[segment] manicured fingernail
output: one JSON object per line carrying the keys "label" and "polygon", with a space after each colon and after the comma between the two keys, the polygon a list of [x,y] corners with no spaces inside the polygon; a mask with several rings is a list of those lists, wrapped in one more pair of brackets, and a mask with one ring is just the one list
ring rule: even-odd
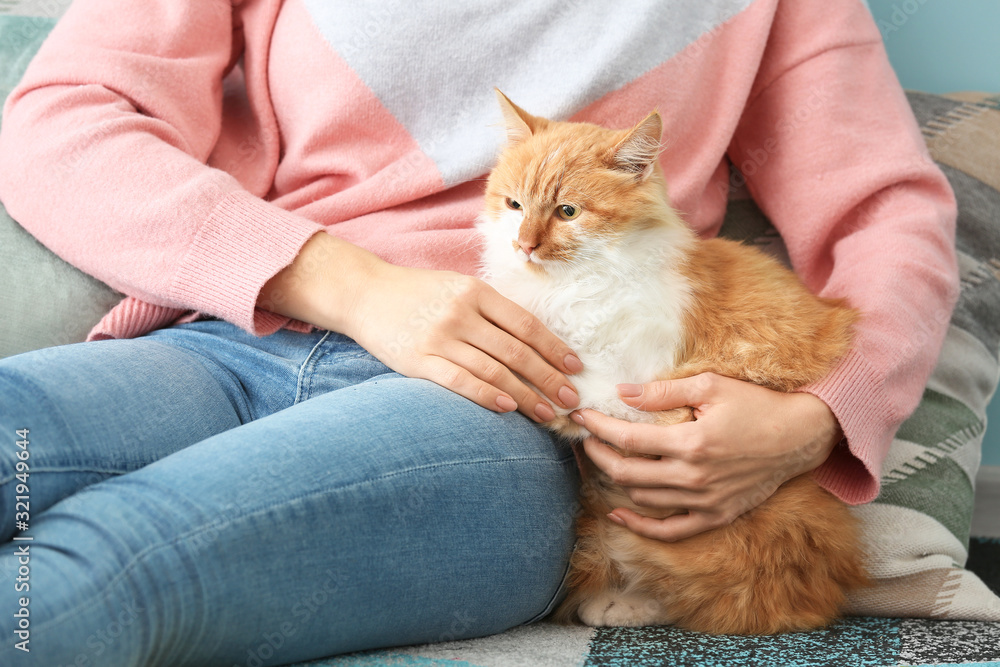
{"label": "manicured fingernail", "polygon": [[535,415],[542,421],[550,421],[555,418],[555,414],[552,408],[548,404],[541,402],[535,407]]}
{"label": "manicured fingernail", "polygon": [[510,412],[517,409],[517,404],[513,399],[505,395],[501,395],[497,397],[496,402],[497,407],[503,412]]}
{"label": "manicured fingernail", "polygon": [[625,397],[637,397],[642,395],[643,389],[641,385],[633,384],[618,384],[616,388],[620,396]]}
{"label": "manicured fingernail", "polygon": [[570,416],[573,421],[581,426],[585,426],[585,421],[582,413],[578,412],[573,412]]}
{"label": "manicured fingernail", "polygon": [[579,397],[575,391],[568,386],[563,386],[558,391],[557,395],[563,406],[567,408],[575,408],[579,403]]}
{"label": "manicured fingernail", "polygon": [[565,355],[564,362],[565,366],[569,371],[571,373],[577,373],[583,370],[583,365],[579,358],[573,353]]}
{"label": "manicured fingernail", "polygon": [[627,526],[626,522],[619,516],[612,513],[607,514],[607,516],[610,520],[622,526]]}

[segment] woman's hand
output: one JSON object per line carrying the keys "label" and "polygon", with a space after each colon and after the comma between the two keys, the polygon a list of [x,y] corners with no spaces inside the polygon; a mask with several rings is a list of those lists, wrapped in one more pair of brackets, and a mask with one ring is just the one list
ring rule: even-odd
{"label": "woman's hand", "polygon": [[[657,411],[688,406],[694,409],[695,421],[666,426],[625,422],[588,409],[573,413],[573,418],[594,435],[583,443],[587,455],[640,506],[684,511],[661,520],[643,516],[626,508],[616,508],[608,517],[642,536],[673,542],[728,523],[766,500],[785,481],[820,466],[842,437],[837,420],[824,402],[811,394],[778,392],[735,379],[708,373],[688,378],[637,385],[619,385],[619,395],[626,404],[642,410]],[[622,456],[602,440],[625,452],[659,456],[659,459]]]}
{"label": "woman's hand", "polygon": [[551,406],[522,377],[550,401],[567,409],[578,406],[578,394],[565,376],[583,369],[576,355],[532,315],[478,279],[453,272],[409,268],[392,265],[363,250],[327,234],[318,233],[306,244],[294,262],[265,285],[258,303],[284,315],[350,336],[387,366],[406,376],[428,379],[496,412],[518,410],[538,423],[555,417]]}
{"label": "woman's hand", "polygon": [[457,273],[397,267],[386,263],[370,277],[370,296],[358,304],[353,325],[346,332],[379,359],[405,376],[427,378],[489,409],[503,413],[516,409],[538,422],[555,418],[551,406],[517,376],[524,377],[552,402],[564,408],[575,408],[580,399],[564,374],[580,371],[583,367],[572,351],[528,312],[507,299],[479,279]]}

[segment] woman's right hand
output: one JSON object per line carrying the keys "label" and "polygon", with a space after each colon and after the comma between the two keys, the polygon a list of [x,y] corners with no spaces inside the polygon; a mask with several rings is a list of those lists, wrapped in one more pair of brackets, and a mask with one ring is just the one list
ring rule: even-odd
{"label": "woman's right hand", "polygon": [[365,250],[322,232],[309,240],[293,263],[265,284],[257,304],[272,311],[350,336],[382,362],[403,375],[428,379],[494,412],[518,410],[538,423],[555,417],[551,407],[535,389],[556,405],[570,410],[578,405],[578,395],[565,375],[581,371],[582,363],[567,346],[543,326],[539,320],[477,278],[452,272],[402,267],[388,264]]}

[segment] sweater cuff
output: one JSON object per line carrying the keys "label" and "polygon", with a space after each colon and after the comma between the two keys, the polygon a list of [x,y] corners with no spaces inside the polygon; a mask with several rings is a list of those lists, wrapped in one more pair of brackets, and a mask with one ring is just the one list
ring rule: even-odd
{"label": "sweater cuff", "polygon": [[859,351],[853,349],[825,379],[800,389],[818,397],[828,405],[839,422],[845,437],[823,464],[813,471],[814,478],[819,484],[845,502],[851,504],[862,504],[875,499],[879,493],[881,465],[901,420],[890,408],[890,402],[884,392],[884,381]]}
{"label": "sweater cuff", "polygon": [[284,210],[244,191],[236,191],[228,194],[216,207],[196,236],[170,287],[170,296],[174,300],[196,310],[228,321],[255,335],[267,335],[285,326],[290,319],[255,307],[257,298],[265,283],[294,260],[307,240],[324,229],[322,225]]}

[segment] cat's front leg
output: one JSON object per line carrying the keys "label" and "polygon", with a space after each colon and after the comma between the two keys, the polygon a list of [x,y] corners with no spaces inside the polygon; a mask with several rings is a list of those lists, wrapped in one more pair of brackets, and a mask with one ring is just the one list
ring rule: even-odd
{"label": "cat's front leg", "polygon": [[579,618],[584,624],[594,627],[633,627],[670,624],[673,622],[663,604],[653,597],[643,592],[607,589],[582,601],[577,613]]}

